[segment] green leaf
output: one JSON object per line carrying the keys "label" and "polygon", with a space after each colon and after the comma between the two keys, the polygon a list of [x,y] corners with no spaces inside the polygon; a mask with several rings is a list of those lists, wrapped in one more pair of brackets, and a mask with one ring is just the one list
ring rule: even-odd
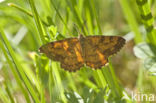
{"label": "green leaf", "polygon": [[134,47],[134,54],[139,58],[144,59],[148,57],[151,57],[156,56],[156,49],[153,45],[146,43],[141,43],[137,45]]}
{"label": "green leaf", "polygon": [[146,59],[144,65],[147,70],[151,72],[155,72],[156,74],[156,57],[150,57]]}

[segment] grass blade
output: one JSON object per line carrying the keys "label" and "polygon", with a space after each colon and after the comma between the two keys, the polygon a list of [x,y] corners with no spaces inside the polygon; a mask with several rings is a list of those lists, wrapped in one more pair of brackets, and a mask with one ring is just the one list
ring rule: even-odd
{"label": "grass blade", "polygon": [[135,38],[134,39],[136,43],[138,43],[142,41],[142,37],[140,33],[138,24],[133,13],[127,0],[119,0],[124,14],[129,25],[131,29],[135,34]]}
{"label": "grass blade", "polygon": [[6,47],[7,48],[10,55],[13,61],[13,62],[16,67],[18,72],[19,72],[19,74],[24,82],[25,85],[29,91],[29,92],[34,100],[35,102],[39,103],[39,100],[36,94],[36,93],[33,88],[26,75],[23,71],[21,64],[16,57],[14,52],[11,46],[4,33],[1,27],[0,30],[1,35],[0,36],[4,43]]}

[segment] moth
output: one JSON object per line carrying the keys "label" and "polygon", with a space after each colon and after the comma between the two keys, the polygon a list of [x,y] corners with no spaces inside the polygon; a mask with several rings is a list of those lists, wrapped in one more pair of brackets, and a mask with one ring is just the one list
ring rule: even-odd
{"label": "moth", "polygon": [[47,57],[55,61],[61,62],[60,63],[62,68],[69,71],[74,71],[78,70],[85,65],[90,67],[94,69],[96,69],[100,68],[105,65],[108,61],[108,57],[116,53],[123,47],[125,43],[125,39],[119,36],[89,36],[83,37],[85,36],[81,35],[77,38],[69,38],[62,40],[51,42],[40,47],[39,50],[42,53],[46,54]]}

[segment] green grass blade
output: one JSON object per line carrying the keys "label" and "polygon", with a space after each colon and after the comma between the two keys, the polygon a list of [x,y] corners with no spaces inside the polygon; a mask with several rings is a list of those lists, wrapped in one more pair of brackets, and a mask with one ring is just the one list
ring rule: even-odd
{"label": "green grass blade", "polygon": [[16,70],[13,65],[11,60],[10,60],[6,50],[5,49],[4,45],[2,43],[0,39],[0,46],[8,63],[13,74],[15,78],[17,83],[21,90],[27,102],[28,103],[30,103],[29,93],[28,95],[27,91],[25,91],[24,86],[23,88],[22,81],[21,82],[20,77],[16,71]]}
{"label": "green grass blade", "polygon": [[127,21],[131,29],[134,33],[135,34],[135,38],[134,39],[136,43],[138,43],[142,41],[142,37],[140,33],[138,24],[133,13],[127,0],[119,0],[124,14]]}
{"label": "green grass blade", "polygon": [[55,5],[54,1],[52,0],[51,0],[51,4],[52,4],[56,12],[56,13],[59,17],[62,22],[65,26],[65,27],[70,35],[71,35],[71,33],[66,22],[64,20],[59,11]]}
{"label": "green grass blade", "polygon": [[66,74],[69,81],[69,86],[70,86],[72,90],[77,92],[78,91],[74,83],[74,81],[72,77],[72,73],[71,75],[68,71]]}
{"label": "green grass blade", "polygon": [[103,75],[101,70],[98,70],[94,71],[94,72],[93,76],[95,80],[98,85],[98,87],[103,88],[105,88],[107,84],[105,79]]}
{"label": "green grass blade", "polygon": [[38,29],[39,34],[41,39],[41,44],[45,44],[46,42],[44,37],[45,33],[44,28],[43,30],[43,26],[40,20],[39,16],[35,7],[34,2],[33,0],[29,0],[29,3],[32,10],[33,15],[36,25]]}
{"label": "green grass blade", "polygon": [[92,81],[88,80],[88,78],[85,79],[80,77],[79,76],[78,80],[86,85],[87,87],[91,88],[97,92],[99,91],[98,88]]}
{"label": "green grass blade", "polygon": [[93,28],[94,24],[93,26],[93,21],[91,16],[90,9],[88,6],[85,11],[86,11],[86,14],[85,12],[87,21],[88,31],[90,35],[94,34],[94,26]]}
{"label": "green grass blade", "polygon": [[[67,4],[65,5],[69,6],[73,14],[74,18],[78,25],[82,30],[84,34],[84,35],[88,35],[88,33],[83,21],[81,17],[83,16],[79,14],[81,13],[78,13],[78,7],[75,6],[74,1],[72,1],[66,0],[66,2]],[[81,11],[80,10],[80,12],[81,12]]]}
{"label": "green grass blade", "polygon": [[48,85],[49,87],[50,99],[51,102],[49,103],[53,103],[53,99],[52,94],[53,90],[52,89],[52,81],[53,83],[52,78],[52,67],[51,69],[52,66],[51,65],[53,64],[49,63],[49,69],[50,67],[49,72],[49,84]]}
{"label": "green grass blade", "polygon": [[4,103],[12,103],[10,101],[3,91],[2,87],[0,87],[0,92],[1,90],[0,95],[0,100]]}
{"label": "green grass blade", "polygon": [[94,0],[90,0],[90,1],[92,8],[93,11],[89,11],[92,12],[93,12],[94,15],[96,20],[97,25],[99,32],[96,34],[101,35],[102,35],[102,31],[100,25],[100,24],[97,13],[96,14],[96,10]]}
{"label": "green grass blade", "polygon": [[56,62],[52,62],[52,69],[54,81],[58,91],[59,91],[60,95],[59,94],[60,97],[63,101],[64,102],[66,103],[67,102],[66,98],[64,94],[64,89],[61,81],[61,77],[58,69],[58,64],[57,66]]}
{"label": "green grass blade", "polygon": [[136,0],[136,2],[138,6],[140,13],[140,17],[141,15],[142,20],[147,32],[147,41],[152,43],[156,45],[155,39],[156,41],[156,35],[155,37],[156,30],[154,30],[154,25],[153,27],[154,21],[154,19],[152,15],[150,6],[148,2],[148,0]]}
{"label": "green grass blade", "polygon": [[8,3],[8,6],[16,8],[22,12],[32,17],[33,17],[32,13],[17,5],[13,3]]}
{"label": "green grass blade", "polygon": [[13,96],[11,93],[11,92],[8,87],[6,82],[4,85],[4,87],[10,99],[11,103],[15,103]]}
{"label": "green grass blade", "polygon": [[[108,70],[107,73],[104,74],[109,75],[108,76],[107,80],[109,83],[108,84],[110,85],[116,95],[119,99],[120,100],[122,96],[121,86],[120,88],[119,85],[117,81],[117,78],[115,74],[113,66],[110,59],[109,60],[109,68],[106,69]],[[104,71],[102,72],[104,73]]]}
{"label": "green grass blade", "polygon": [[[8,3],[8,6],[13,7],[17,9],[22,12],[31,17],[33,17],[33,16],[32,12],[28,11],[25,9],[13,3]],[[48,26],[48,24],[42,20],[41,20],[44,25]]]}
{"label": "green grass blade", "polygon": [[16,66],[17,70],[19,73],[25,85],[29,91],[29,92],[34,100],[34,101],[39,103],[39,100],[36,94],[36,93],[33,88],[27,77],[22,68],[21,64],[16,57],[14,52],[11,46],[4,33],[1,27],[0,29],[1,35],[0,36],[4,43],[6,47],[7,48],[10,55],[12,59],[15,66]]}

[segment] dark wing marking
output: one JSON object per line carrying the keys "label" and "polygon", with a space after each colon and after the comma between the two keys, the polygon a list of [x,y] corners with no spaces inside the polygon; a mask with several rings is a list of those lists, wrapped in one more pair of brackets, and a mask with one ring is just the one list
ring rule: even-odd
{"label": "dark wing marking", "polygon": [[85,64],[86,62],[86,65],[91,67],[92,68],[96,68],[94,69],[100,68],[105,65],[108,61],[109,60],[107,60],[109,56],[119,51],[124,44],[125,44],[125,40],[121,37],[115,36],[88,36],[86,37],[80,38],[80,41],[83,53]]}
{"label": "dark wing marking", "polygon": [[66,70],[71,71],[75,71],[80,69],[84,64],[83,57],[82,58],[82,53],[79,41],[77,38],[71,38],[67,39],[59,41],[49,43],[44,45],[39,49],[40,51],[41,52],[46,54],[46,56],[53,60],[61,62],[61,67],[65,69]]}

